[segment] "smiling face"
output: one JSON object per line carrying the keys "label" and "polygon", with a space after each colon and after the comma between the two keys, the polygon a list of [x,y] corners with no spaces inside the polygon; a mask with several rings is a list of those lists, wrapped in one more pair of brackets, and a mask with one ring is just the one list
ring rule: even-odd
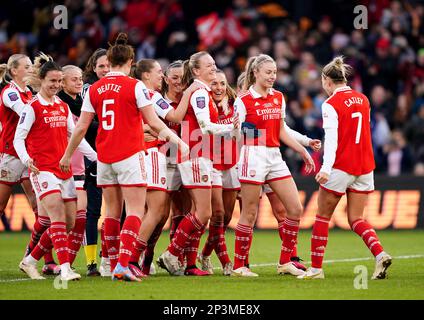
{"label": "smiling face", "polygon": [[104,56],[99,57],[94,68],[94,71],[99,79],[103,78],[109,71],[110,69],[108,60],[106,55],[102,55]]}
{"label": "smiling face", "polygon": [[277,68],[275,62],[270,61],[266,61],[266,62],[261,63],[255,71],[254,69],[254,75],[256,80],[256,84],[257,84],[267,89],[272,88],[276,79],[277,72]]}
{"label": "smiling face", "polygon": [[62,82],[63,75],[62,71],[54,70],[52,70],[47,72],[46,76],[41,81],[41,90],[40,90],[45,96],[50,98],[54,96],[59,90],[61,86]]}
{"label": "smiling face", "polygon": [[164,79],[168,86],[168,91],[173,93],[176,95],[181,94],[183,91],[182,83],[183,71],[183,66],[179,67],[172,68],[168,70],[168,74],[164,77]]}
{"label": "smiling face", "polygon": [[150,80],[150,82],[154,90],[159,91],[161,90],[162,84],[163,73],[161,65],[157,62],[156,61],[153,65],[152,69],[148,72]]}
{"label": "smiling face", "polygon": [[82,73],[80,69],[76,68],[66,70],[63,74],[63,88],[68,94],[75,95],[81,93],[83,85],[82,77]]}
{"label": "smiling face", "polygon": [[209,85],[216,77],[216,65],[214,59],[208,54],[204,54],[199,60],[199,68],[194,68],[192,73],[196,76],[195,77]]}
{"label": "smiling face", "polygon": [[19,82],[22,82],[28,75],[31,71],[32,67],[32,63],[30,59],[27,57],[25,57],[18,60],[18,64],[17,67],[11,69],[11,74],[13,78],[14,79]]}
{"label": "smiling face", "polygon": [[226,92],[227,84],[226,78],[224,73],[220,72],[218,72],[215,79],[211,82],[211,86],[212,94],[214,101],[217,103],[221,102],[225,96]]}

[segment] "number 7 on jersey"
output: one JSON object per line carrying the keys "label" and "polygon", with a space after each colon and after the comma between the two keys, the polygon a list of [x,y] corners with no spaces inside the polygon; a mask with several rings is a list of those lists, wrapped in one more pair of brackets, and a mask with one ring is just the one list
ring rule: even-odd
{"label": "number 7 on jersey", "polygon": [[358,144],[360,140],[362,125],[362,116],[361,112],[356,112],[352,113],[352,119],[357,118],[358,118],[358,122],[357,129],[356,133],[355,144]]}

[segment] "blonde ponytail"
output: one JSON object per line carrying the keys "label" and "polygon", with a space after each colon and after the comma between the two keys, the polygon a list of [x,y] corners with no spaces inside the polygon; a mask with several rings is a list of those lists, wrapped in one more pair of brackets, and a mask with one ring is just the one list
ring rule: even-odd
{"label": "blonde ponytail", "polygon": [[344,57],[342,56],[337,56],[329,63],[323,68],[322,73],[325,77],[330,78],[335,84],[340,83],[347,83],[347,78],[351,75],[352,71],[352,67],[349,65],[344,63]]}

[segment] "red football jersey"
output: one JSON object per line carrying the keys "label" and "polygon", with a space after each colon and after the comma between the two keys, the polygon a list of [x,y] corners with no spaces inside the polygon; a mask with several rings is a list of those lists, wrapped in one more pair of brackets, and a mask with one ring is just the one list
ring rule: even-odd
{"label": "red football jersey", "polygon": [[[154,139],[156,140],[148,141],[144,141],[144,142],[146,149],[153,148],[153,147],[157,147],[159,142],[159,139]],[[150,100],[151,100],[155,92],[155,91],[148,89],[148,95]]]}
{"label": "red football jersey", "polygon": [[347,86],[338,89],[323,103],[323,128],[337,128],[338,136],[336,156],[333,168],[335,168],[356,176],[368,173],[375,169],[375,164],[372,145],[370,122],[370,107],[369,102],[366,96],[354,90]]}
{"label": "red football jersey", "polygon": [[[218,170],[222,171],[227,170],[233,167],[237,163],[239,154],[238,153],[238,146],[237,141],[235,138],[219,136],[214,136],[214,152],[213,167]],[[226,115],[222,108],[218,108],[218,124],[232,124],[234,115],[234,105],[229,106],[230,112]]]}
{"label": "red football jersey", "polygon": [[99,161],[106,163],[114,163],[123,160],[140,151],[145,149],[144,140],[144,136],[142,128],[142,116],[140,108],[151,104],[149,97],[148,91],[142,82],[118,72],[109,72],[107,75],[93,84],[86,95],[82,107],[82,111],[96,113],[99,118],[99,123],[98,134],[96,140],[96,145]]}
{"label": "red football jersey", "polygon": [[266,97],[263,97],[252,88],[251,86],[248,91],[236,99],[235,104],[236,111],[239,115],[241,122],[248,122],[254,124],[260,132],[260,136],[256,138],[248,138],[244,139],[243,144],[248,145],[264,145],[268,147],[280,147],[280,134],[281,120],[285,115],[285,102],[283,94],[277,90],[271,89]]}
{"label": "red football jersey", "polygon": [[1,125],[0,140],[0,153],[5,153],[13,156],[18,157],[13,145],[13,141],[20,114],[17,113],[22,112],[24,105],[28,103],[32,98],[32,94],[28,87],[23,92],[13,81],[6,85],[1,92],[0,97],[0,121]]}
{"label": "red football jersey", "polygon": [[[179,137],[181,134],[181,124],[179,123],[172,122],[165,120],[164,119],[164,123],[168,126],[167,127],[174,131],[174,133],[176,133]],[[168,99],[165,100],[175,109],[178,107],[179,102],[175,102]]]}
{"label": "red football jersey", "polygon": [[[210,89],[209,90],[203,89],[198,89],[191,94],[189,107],[181,125],[181,139],[189,146],[190,152],[189,158],[204,157],[213,160],[213,134],[202,134],[195,112],[195,109],[202,110],[206,108],[209,112],[210,123],[217,123],[218,119],[218,111],[212,97]],[[177,161],[181,163],[180,153]]]}
{"label": "red football jersey", "polygon": [[65,152],[68,142],[68,123],[73,121],[67,104],[56,96],[53,104],[49,104],[38,94],[29,102],[29,105],[23,112],[20,119],[19,126],[28,130],[28,135],[26,139],[27,152],[34,161],[35,166],[41,171],[47,171],[52,173],[61,179],[65,180],[72,177],[72,172],[62,172],[59,166],[59,162]]}
{"label": "red football jersey", "polygon": [[[156,113],[165,123],[169,122],[165,120],[167,113],[175,108],[176,107],[172,107],[172,106],[159,92],[148,89],[149,96]],[[166,142],[159,139],[158,139],[153,140],[148,142],[146,141],[145,140],[146,148],[150,148],[159,146],[165,143]]]}

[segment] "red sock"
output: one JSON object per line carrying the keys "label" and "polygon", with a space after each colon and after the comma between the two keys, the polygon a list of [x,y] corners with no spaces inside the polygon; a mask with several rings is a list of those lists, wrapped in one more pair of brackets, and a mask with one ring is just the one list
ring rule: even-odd
{"label": "red sock", "polygon": [[34,224],[32,233],[31,234],[31,239],[29,244],[29,248],[30,252],[32,251],[37,244],[39,242],[40,238],[46,229],[47,230],[50,226],[51,224],[50,217],[38,216]]}
{"label": "red sock", "polygon": [[48,252],[52,253],[50,252],[53,247],[53,245],[49,235],[49,232],[46,230],[42,235],[34,249],[30,253],[32,257],[38,261]]}
{"label": "red sock", "polygon": [[104,221],[104,236],[105,242],[107,249],[107,254],[110,260],[111,270],[112,271],[114,270],[118,261],[119,256],[120,240],[120,219],[110,218],[106,217]]}
{"label": "red sock", "polygon": [[212,252],[216,246],[219,241],[220,234],[219,233],[220,227],[223,225],[219,224],[215,224],[211,223],[209,225],[209,232],[207,240],[202,251],[202,255],[205,256],[210,256]]}
{"label": "red sock", "polygon": [[142,269],[143,273],[148,274],[149,274],[150,270],[150,267],[153,260],[154,254],[154,249],[159,238],[162,232],[164,225],[163,223],[159,223],[156,227],[149,239],[147,245],[147,247],[145,251],[145,256],[144,256]]}
{"label": "red sock", "polygon": [[133,263],[138,263],[141,255],[145,250],[147,246],[147,243],[143,240],[138,237],[137,238],[135,244],[133,248],[131,257],[129,261]]}
{"label": "red sock", "polygon": [[219,238],[214,249],[223,267],[228,263],[231,262],[227,250],[225,238],[225,228],[222,224],[219,228],[218,232],[219,234]]}
{"label": "red sock", "polygon": [[249,267],[249,255],[252,242],[253,236],[253,230],[251,236],[250,234],[248,245],[246,257],[244,265],[248,267]]}
{"label": "red sock", "polygon": [[68,236],[66,230],[66,222],[52,222],[51,225],[47,231],[49,235],[57,256],[59,261],[59,264],[62,265],[69,262],[68,253],[67,242]]}
{"label": "red sock", "polygon": [[100,234],[101,236],[101,252],[102,258],[108,258],[108,251],[105,239],[104,229],[105,227],[105,223],[104,220],[101,226],[101,230]]}
{"label": "red sock", "polygon": [[234,269],[237,269],[241,267],[245,266],[249,248],[250,247],[249,242],[250,244],[253,237],[253,228],[249,226],[243,225],[238,222],[235,232],[235,246],[234,265]]}
{"label": "red sock", "polygon": [[[278,228],[280,240],[283,241],[283,229],[284,221],[278,223]],[[291,257],[298,257],[297,254],[297,246],[295,243],[295,247],[294,245],[291,255]]]}
{"label": "red sock", "polygon": [[185,217],[183,214],[179,214],[177,215],[173,214],[171,221],[171,225],[170,232],[169,237],[170,235],[170,241],[172,241],[176,231],[179,225],[184,218]]}
{"label": "red sock", "polygon": [[370,224],[363,220],[363,219],[359,219],[355,221],[354,221],[351,226],[353,231],[359,235],[367,246],[374,256],[376,256],[382,252],[383,248],[375,231]]}
{"label": "red sock", "polygon": [[121,243],[119,253],[119,262],[122,267],[127,267],[133,251],[134,245],[138,236],[141,224],[141,219],[137,216],[131,215],[127,216],[122,227],[120,238]]}
{"label": "red sock", "polygon": [[283,237],[279,263],[284,264],[290,262],[290,258],[294,247],[296,243],[299,229],[299,220],[290,219],[286,217],[283,223]]}
{"label": "red sock", "polygon": [[203,235],[206,226],[204,225],[201,229],[191,235],[189,243],[186,249],[187,267],[191,267],[196,265],[196,261],[198,249],[200,242],[201,236]]}
{"label": "red sock", "polygon": [[84,234],[86,222],[86,210],[79,210],[76,214],[75,223],[73,228],[68,235],[68,239],[67,243],[69,260],[70,265],[72,265],[80,248],[84,238]]}
{"label": "red sock", "polygon": [[317,215],[313,227],[311,241],[311,258],[312,264],[310,265],[314,268],[322,268],[322,266],[325,250],[328,240],[328,232],[330,219],[325,218]]}
{"label": "red sock", "polygon": [[170,253],[176,256],[180,256],[183,252],[186,246],[186,242],[188,242],[191,235],[197,231],[202,229],[203,225],[196,217],[194,214],[190,213],[183,218],[178,227],[172,240],[172,241],[168,247]]}

